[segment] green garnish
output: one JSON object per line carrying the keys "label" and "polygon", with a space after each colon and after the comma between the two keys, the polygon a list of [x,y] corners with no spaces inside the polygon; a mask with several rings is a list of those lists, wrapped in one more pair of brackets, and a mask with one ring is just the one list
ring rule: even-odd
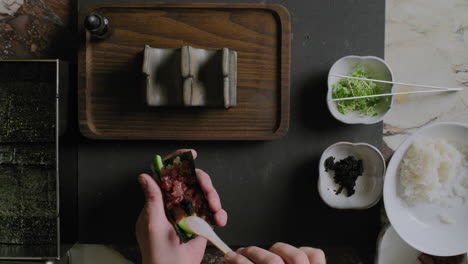
{"label": "green garnish", "polygon": [[155,155],[155,161],[156,169],[159,171],[164,167],[162,159],[160,155]]}
{"label": "green garnish", "polygon": [[[367,81],[343,78],[337,83],[332,86],[332,97],[333,99],[349,97],[364,96],[380,94],[381,92],[376,83],[371,81]],[[336,101],[336,105],[339,112],[345,115],[350,112],[356,112],[366,116],[375,116],[379,114],[376,109],[376,106],[382,102],[388,102],[391,97],[374,97],[370,98],[365,98]],[[369,73],[364,71],[362,65],[357,64],[353,73],[349,76],[370,79],[372,78]]]}
{"label": "green garnish", "polygon": [[155,155],[154,158],[154,164],[153,162],[150,166],[154,176],[157,181],[160,180],[161,174],[161,169],[164,167],[163,162],[161,156],[157,155]]}
{"label": "green garnish", "polygon": [[185,222],[185,218],[186,220],[187,216],[184,216],[177,224],[180,229],[184,231],[187,236],[190,237],[193,235],[192,231],[186,227]]}

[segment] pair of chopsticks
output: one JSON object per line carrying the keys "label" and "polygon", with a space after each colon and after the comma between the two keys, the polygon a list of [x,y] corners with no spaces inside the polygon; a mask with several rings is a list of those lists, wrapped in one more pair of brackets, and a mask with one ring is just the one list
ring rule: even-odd
{"label": "pair of chopsticks", "polygon": [[367,81],[371,81],[379,83],[384,83],[401,85],[417,87],[429,88],[435,90],[414,91],[404,92],[388,93],[372,95],[364,96],[349,97],[332,99],[328,101],[340,101],[345,100],[365,98],[378,97],[395,95],[404,94],[427,93],[443,92],[452,91],[459,91],[464,89],[462,88],[451,88],[434,86],[414,84],[405,83],[389,81],[371,79],[355,77],[343,75],[334,74],[330,74],[330,76],[352,79]]}

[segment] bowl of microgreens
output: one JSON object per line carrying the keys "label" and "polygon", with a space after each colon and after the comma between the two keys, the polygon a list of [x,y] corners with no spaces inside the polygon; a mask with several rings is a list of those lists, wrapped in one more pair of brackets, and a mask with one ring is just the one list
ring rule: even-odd
{"label": "bowl of microgreens", "polygon": [[[384,117],[389,111],[393,103],[393,95],[372,97],[376,95],[391,93],[394,85],[387,83],[383,83],[361,79],[369,79],[387,81],[393,81],[393,75],[392,71],[386,62],[378,57],[370,56],[361,57],[359,56],[346,56],[335,62],[331,68],[328,77],[328,88],[327,99],[328,107],[332,115],[338,120],[344,123],[351,124],[372,124],[382,121]],[[365,97],[355,99],[335,100],[350,97]],[[339,77],[334,75],[354,77],[359,79]]]}

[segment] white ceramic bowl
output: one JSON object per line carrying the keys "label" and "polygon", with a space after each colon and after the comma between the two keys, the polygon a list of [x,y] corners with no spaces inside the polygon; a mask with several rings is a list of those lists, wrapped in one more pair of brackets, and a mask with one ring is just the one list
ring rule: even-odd
{"label": "white ceramic bowl", "polygon": [[[385,173],[385,162],[383,157],[379,150],[370,144],[364,143],[360,143],[338,142],[327,148],[323,153],[320,160],[319,168],[318,191],[323,201],[332,208],[341,209],[366,209],[371,207],[379,201],[382,195],[383,181],[383,177]],[[359,176],[356,181],[355,192],[351,197],[347,197],[345,189],[342,193],[337,195],[335,191],[340,187],[335,183],[333,178],[334,172],[330,171],[326,172],[324,164],[326,159],[331,156],[335,157],[335,162],[343,159],[349,156],[353,156],[359,160],[363,160],[363,164],[364,170],[363,175]]]}
{"label": "white ceramic bowl", "polygon": [[[402,143],[393,155],[387,170],[384,185],[384,203],[387,215],[392,225],[403,240],[414,248],[425,253],[438,256],[448,256],[468,253],[468,200],[463,204],[451,207],[433,203],[433,204],[420,203],[410,207],[400,196],[401,188],[399,180],[398,169],[402,160],[404,155],[413,142],[415,138],[423,136],[443,138],[459,146],[463,144],[468,145],[468,125],[454,122],[448,123],[438,123],[426,126],[420,129]],[[452,224],[446,224],[441,221],[441,215],[448,215],[456,221]]]}
{"label": "white ceramic bowl", "polygon": [[376,264],[394,264],[398,263],[411,264],[421,264],[417,257],[422,253],[415,249],[410,246],[399,237],[392,226],[385,226],[381,232],[378,239],[377,245]]}
{"label": "white ceramic bowl", "polygon": [[[355,70],[355,66],[358,64],[362,65],[364,70],[369,73],[372,78],[375,79],[389,81],[393,81],[393,73],[388,64],[383,60],[374,56],[366,56],[362,57],[358,56],[346,56],[335,62],[329,71],[328,80],[327,105],[332,115],[338,120],[344,123],[351,124],[371,124],[381,122],[393,104],[393,96],[391,97],[390,104],[390,108],[389,107],[388,103],[383,102],[376,107],[376,109],[379,114],[375,116],[364,116],[356,112],[347,113],[346,115],[341,114],[336,107],[336,102],[330,101],[332,98],[332,85],[336,84],[342,78],[340,77],[331,76],[331,74],[350,75]],[[382,93],[388,93],[392,92],[393,84],[388,84],[378,83],[378,87],[382,87]]]}
{"label": "white ceramic bowl", "polygon": [[[400,238],[392,226],[388,226],[384,228],[379,236],[379,240],[377,246],[376,264],[418,264],[422,263],[417,259],[421,253],[421,252],[413,248]],[[465,257],[461,264],[468,264],[468,255],[465,255]]]}

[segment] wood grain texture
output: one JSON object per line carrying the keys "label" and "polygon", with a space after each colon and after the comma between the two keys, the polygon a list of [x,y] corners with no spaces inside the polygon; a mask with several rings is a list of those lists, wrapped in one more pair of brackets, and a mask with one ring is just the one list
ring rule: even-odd
{"label": "wood grain texture", "polygon": [[[113,34],[107,39],[100,42],[92,41],[89,35],[81,28],[83,38],[79,53],[79,86],[78,93],[80,130],[85,137],[97,139],[159,139],[182,140],[267,140],[280,138],[287,133],[289,121],[290,45],[290,21],[288,12],[284,7],[276,5],[238,4],[208,4],[102,3],[83,9],[79,17],[81,25],[85,15],[91,12],[97,12],[109,18]],[[216,108],[162,108],[146,106],[143,96],[142,53],[145,44],[160,48],[178,48],[187,44],[196,48],[217,49],[225,47],[238,52],[238,105],[232,109]]]}

